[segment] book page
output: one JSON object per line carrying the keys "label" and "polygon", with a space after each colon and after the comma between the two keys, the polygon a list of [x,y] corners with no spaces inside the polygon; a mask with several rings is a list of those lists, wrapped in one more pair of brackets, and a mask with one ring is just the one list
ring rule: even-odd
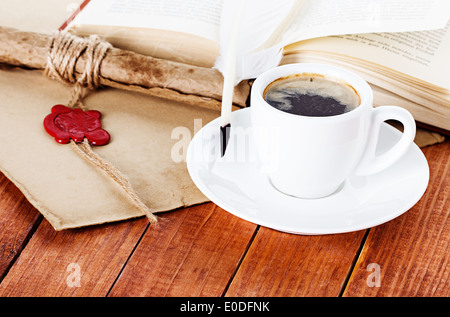
{"label": "book page", "polygon": [[450,72],[450,65],[449,61],[450,51],[450,20],[445,28],[437,30],[415,32],[395,33],[380,33],[345,35],[326,37],[299,42],[288,46],[285,50],[286,54],[304,51],[327,52],[331,54],[339,55],[352,58],[356,60],[368,61],[402,73],[445,89],[450,90],[450,80],[448,75]]}
{"label": "book page", "polygon": [[286,33],[284,39],[284,45],[307,39],[332,35],[383,32],[401,32],[427,30],[443,28],[450,17],[450,1],[446,0],[349,0],[345,1],[323,0],[306,0],[294,21]]}
{"label": "book page", "polygon": [[187,33],[202,37],[214,41],[218,41],[218,37],[222,4],[222,0],[154,0],[150,1],[144,0],[91,0],[79,15],[72,21],[71,25],[92,25],[159,29]]}
{"label": "book page", "polygon": [[69,18],[73,9],[79,6],[82,2],[82,0],[65,0],[27,1],[24,0],[20,1],[1,1],[0,18],[0,25],[3,27],[8,27],[18,29],[22,31],[51,34],[56,31],[63,21]]}

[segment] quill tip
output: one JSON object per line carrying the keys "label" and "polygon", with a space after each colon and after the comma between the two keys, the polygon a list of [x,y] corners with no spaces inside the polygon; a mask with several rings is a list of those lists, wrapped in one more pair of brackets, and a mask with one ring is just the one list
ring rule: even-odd
{"label": "quill tip", "polygon": [[231,124],[229,122],[228,124],[221,126],[220,127],[220,132],[221,150],[221,156],[223,157],[225,154],[229,139],[230,135]]}

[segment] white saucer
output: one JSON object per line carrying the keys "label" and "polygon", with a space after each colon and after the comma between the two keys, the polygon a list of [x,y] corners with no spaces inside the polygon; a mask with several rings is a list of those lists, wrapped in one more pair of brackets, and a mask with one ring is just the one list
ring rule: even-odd
{"label": "white saucer", "polygon": [[[423,195],[428,184],[429,176],[428,164],[421,150],[414,143],[403,158],[391,167],[377,174],[365,177],[357,176],[350,176],[339,191],[329,196],[319,199],[300,199],[280,193],[270,183],[269,179],[261,173],[259,165],[252,152],[253,146],[250,124],[250,108],[232,112],[232,131],[225,157],[220,157],[219,119],[214,120],[201,129],[194,137],[189,146],[186,159],[188,170],[196,186],[213,202],[227,211],[250,222],[284,232],[309,235],[342,233],[360,230],[379,225],[397,217],[411,208]],[[381,153],[395,143],[401,135],[399,131],[387,124],[382,125],[377,151]]]}

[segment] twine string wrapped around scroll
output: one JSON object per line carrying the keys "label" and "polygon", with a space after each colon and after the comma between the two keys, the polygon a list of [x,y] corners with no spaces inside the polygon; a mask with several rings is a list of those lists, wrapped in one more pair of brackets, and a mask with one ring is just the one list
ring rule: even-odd
{"label": "twine string wrapped around scroll", "polygon": [[[110,47],[102,61],[101,71],[98,77],[102,86],[112,87],[181,102],[187,105],[220,111],[223,85],[223,76],[217,69],[185,64],[169,60],[157,58],[114,47]],[[25,32],[15,29],[0,26],[0,63],[22,67],[29,69],[45,70],[48,60],[48,43],[52,41],[52,35],[29,32]],[[249,96],[251,81],[243,81],[235,88],[233,98],[233,107],[238,108],[246,107]],[[85,68],[86,54],[81,54],[80,58],[71,61],[77,64],[67,64],[68,69],[76,68],[72,75],[78,78]]]}
{"label": "twine string wrapped around scroll", "polygon": [[[98,37],[93,35],[86,39],[80,38],[64,32],[56,32],[49,42],[49,47],[47,63],[44,73],[51,78],[55,78],[73,85],[73,89],[67,105],[71,108],[79,108],[84,111],[86,107],[83,102],[86,88],[90,89],[94,89],[100,86],[99,74],[102,61],[111,45],[107,42],[101,41]],[[146,215],[151,224],[157,222],[157,218],[145,204],[141,200],[132,187],[126,176],[122,173],[109,162],[97,155],[92,149],[86,137],[81,143],[76,143],[72,138],[70,141],[71,148],[82,158],[98,167],[102,170],[114,181],[120,186],[139,210]],[[83,53],[87,56],[84,70],[77,80],[75,73],[75,69],[77,61]]]}
{"label": "twine string wrapped around scroll", "polygon": [[[91,89],[97,88],[100,84],[99,76],[100,70],[100,65],[107,51],[111,46],[108,42],[100,41],[97,36],[93,35],[86,39],[77,37],[65,32],[56,32],[49,42],[49,49],[46,67],[43,73],[52,78],[58,79],[70,84],[75,84],[68,105],[70,107],[78,106],[84,110],[85,108],[82,101],[84,92],[84,87]],[[77,60],[82,54],[86,54],[87,58],[84,71],[77,81],[75,73],[75,68]]]}

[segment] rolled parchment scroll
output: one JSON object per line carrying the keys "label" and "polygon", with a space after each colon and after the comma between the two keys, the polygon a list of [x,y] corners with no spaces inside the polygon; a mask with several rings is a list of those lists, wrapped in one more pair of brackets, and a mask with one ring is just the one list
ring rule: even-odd
{"label": "rolled parchment scroll", "polygon": [[[187,104],[216,110],[220,111],[221,105],[223,82],[223,74],[212,68],[199,67],[139,54],[134,52],[111,47],[107,52],[102,62],[99,75],[100,79],[100,85],[140,92],[159,97],[183,102]],[[45,71],[49,50],[49,43],[52,39],[52,35],[21,31],[16,29],[0,27],[0,63]],[[250,90],[250,85],[248,81],[243,81],[234,89],[233,105],[237,107],[245,107]],[[81,75],[85,67],[86,57],[83,53],[76,61],[75,70],[75,75]]]}

